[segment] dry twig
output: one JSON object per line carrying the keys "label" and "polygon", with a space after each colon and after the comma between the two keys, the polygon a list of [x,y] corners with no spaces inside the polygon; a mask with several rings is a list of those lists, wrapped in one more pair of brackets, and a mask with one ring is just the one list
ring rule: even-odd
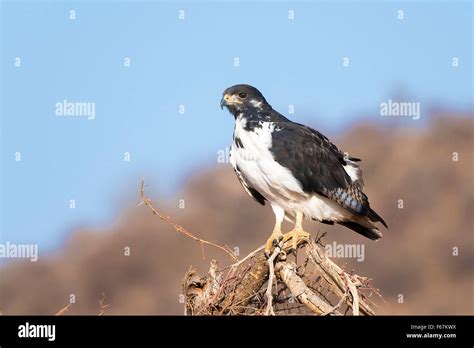
{"label": "dry twig", "polygon": [[100,316],[104,315],[105,311],[105,307],[106,308],[110,306],[109,304],[104,304],[106,296],[105,297],[105,292],[104,294],[103,292],[102,297],[99,301],[100,308],[100,312],[99,312],[98,316]]}
{"label": "dry twig", "polygon": [[293,262],[279,262],[276,267],[280,277],[290,291],[295,297],[297,299],[313,312],[319,315],[333,311],[333,308],[329,305],[312,291],[308,287],[302,279],[298,275],[296,269],[296,264]]}
{"label": "dry twig", "polygon": [[267,300],[267,305],[264,314],[267,315],[275,315],[273,308],[273,296],[272,292],[274,279],[275,275],[274,267],[274,263],[276,258],[279,254],[281,250],[279,246],[276,246],[272,254],[269,258],[267,262],[268,262],[269,270],[269,276],[266,293],[265,293]]}
{"label": "dry twig", "polygon": [[69,309],[72,304],[73,303],[68,303],[67,305],[58,311],[55,315],[56,316],[61,316],[65,314]]}
{"label": "dry twig", "polygon": [[162,220],[173,227],[175,231],[176,231],[200,243],[202,250],[204,244],[213,246],[227,253],[232,259],[237,261],[238,259],[234,254],[231,249],[227,246],[222,246],[217,244],[195,236],[190,232],[182,226],[176,223],[168,216],[164,215],[157,210],[153,205],[151,199],[146,197],[144,193],[144,179],[142,179],[140,190],[140,194],[141,200],[140,205],[143,204],[147,206],[152,212]]}

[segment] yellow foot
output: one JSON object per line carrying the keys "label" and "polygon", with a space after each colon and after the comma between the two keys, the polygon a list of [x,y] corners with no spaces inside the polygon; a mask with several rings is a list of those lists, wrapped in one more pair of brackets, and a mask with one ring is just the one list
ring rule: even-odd
{"label": "yellow foot", "polygon": [[291,243],[290,245],[292,250],[296,251],[299,243],[303,241],[307,241],[310,240],[311,236],[309,233],[301,229],[295,229],[283,235],[283,245],[285,246],[286,242],[290,241],[291,239]]}
{"label": "yellow foot", "polygon": [[284,237],[280,230],[274,230],[271,235],[266,242],[264,251],[268,258],[272,254],[274,245],[278,245],[280,242]]}

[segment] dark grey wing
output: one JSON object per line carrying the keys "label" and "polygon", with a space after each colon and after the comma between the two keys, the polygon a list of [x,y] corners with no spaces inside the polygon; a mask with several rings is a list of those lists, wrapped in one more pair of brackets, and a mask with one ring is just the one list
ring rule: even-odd
{"label": "dark grey wing", "polygon": [[293,174],[300,182],[305,192],[317,192],[322,194],[326,190],[333,190],[338,188],[347,189],[351,183],[351,179],[343,167],[344,159],[343,153],[322,134],[305,126],[290,122],[283,122],[278,124],[272,135],[272,146],[270,150],[277,162],[291,170]]}
{"label": "dark grey wing", "polygon": [[233,166],[233,167],[239,181],[247,193],[251,196],[259,203],[262,205],[265,205],[265,201],[266,199],[255,189],[248,184],[241,172],[238,166]]}
{"label": "dark grey wing", "polygon": [[333,200],[346,209],[360,215],[366,216],[370,208],[367,198],[358,184],[353,182],[343,167],[345,161],[344,154],[322,134],[306,126],[291,122],[278,122],[275,130],[272,134],[272,146],[270,150],[277,162],[289,169],[302,186],[304,192],[315,192]]}

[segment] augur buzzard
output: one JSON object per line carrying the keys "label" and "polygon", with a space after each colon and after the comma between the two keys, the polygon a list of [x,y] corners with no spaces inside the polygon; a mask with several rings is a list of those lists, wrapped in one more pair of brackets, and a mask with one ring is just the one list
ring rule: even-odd
{"label": "augur buzzard", "polygon": [[[323,135],[314,129],[291,121],[273,109],[260,92],[250,85],[239,84],[224,90],[221,107],[226,107],[235,119],[230,161],[241,184],[248,194],[264,206],[268,200],[277,219],[273,231],[265,246],[265,252],[269,254],[275,242],[290,240],[295,250],[297,240],[310,237],[308,233],[303,230],[302,221],[304,217],[328,224],[337,223],[351,229],[364,236],[373,240],[380,239],[382,235],[375,223],[380,222],[387,228],[385,221],[370,207],[368,199],[363,190],[362,173],[357,162],[361,159],[348,156],[341,151]],[[283,235],[280,228],[283,219],[296,222],[293,230]]]}

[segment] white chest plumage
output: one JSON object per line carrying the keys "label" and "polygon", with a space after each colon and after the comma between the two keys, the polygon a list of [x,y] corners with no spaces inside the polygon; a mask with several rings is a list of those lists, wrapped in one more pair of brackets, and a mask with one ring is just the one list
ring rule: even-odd
{"label": "white chest plumage", "polygon": [[339,207],[331,201],[317,194],[309,194],[304,192],[299,182],[292,174],[290,170],[276,162],[270,150],[272,143],[272,133],[279,130],[273,122],[262,122],[260,127],[256,127],[251,130],[246,129],[246,118],[237,117],[234,130],[234,140],[231,147],[230,160],[232,165],[240,174],[247,185],[255,189],[269,201],[274,209],[283,209],[287,218],[295,217],[297,211],[301,211],[305,216],[314,218],[318,220],[327,220],[339,217]]}
{"label": "white chest plumage", "polygon": [[[234,140],[231,150],[231,162],[235,167],[237,166],[247,182],[254,188],[270,200],[275,196],[281,196],[288,200],[295,194],[304,194],[299,183],[295,179],[289,170],[275,161],[270,149],[272,145],[272,134],[275,130],[275,124],[271,122],[262,122],[260,127],[256,127],[252,130],[245,130],[246,120],[239,117],[236,121],[234,132],[234,139],[239,139],[238,141]],[[236,146],[237,142],[241,146]]]}

